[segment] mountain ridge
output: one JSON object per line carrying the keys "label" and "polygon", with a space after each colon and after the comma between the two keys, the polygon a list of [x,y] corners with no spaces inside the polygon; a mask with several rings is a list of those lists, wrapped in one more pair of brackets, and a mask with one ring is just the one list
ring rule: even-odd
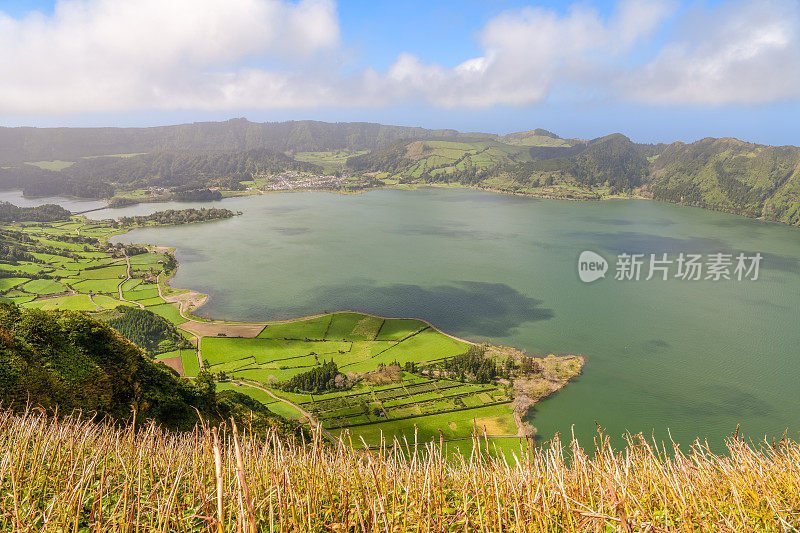
{"label": "mountain ridge", "polygon": [[[176,194],[205,197],[204,189],[217,188],[241,195],[245,191],[294,189],[297,176],[336,175],[331,179],[311,179],[302,187],[353,191],[384,186],[423,184],[455,184],[517,194],[582,200],[632,195],[800,225],[800,148],[792,145],[770,146],[728,137],[652,144],[636,143],[620,132],[592,139],[566,139],[541,128],[506,135],[355,122],[296,121],[255,123],[242,118],[220,122],[204,122],[147,128],[0,128],[0,188],[23,188],[28,196],[63,194],[106,199],[133,189],[157,188],[168,191],[153,199],[177,198]],[[42,168],[30,165],[38,161]]]}

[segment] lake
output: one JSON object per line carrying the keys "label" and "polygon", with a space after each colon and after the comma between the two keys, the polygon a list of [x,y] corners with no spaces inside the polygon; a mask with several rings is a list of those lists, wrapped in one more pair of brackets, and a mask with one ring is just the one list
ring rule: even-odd
{"label": "lake", "polygon": [[[234,219],[197,225],[141,229],[118,238],[122,241],[174,246],[181,265],[172,285],[207,292],[211,299],[198,313],[221,319],[262,321],[346,309],[397,317],[419,317],[454,335],[522,348],[532,353],[582,353],[588,360],[582,378],[536,408],[532,421],[543,438],[574,432],[588,448],[599,424],[615,438],[628,431],[689,444],[698,436],[719,450],[725,437],[737,429],[755,440],[780,436],[786,429],[796,438],[800,413],[800,311],[800,229],[720,213],[642,200],[579,202],[534,199],[457,189],[424,189],[415,191],[381,190],[350,196],[316,192],[277,194],[229,199],[207,204],[148,204],[89,213],[95,219],[211,204],[244,213]],[[622,253],[760,253],[764,257],[758,281],[613,280],[616,255]],[[598,252],[611,263],[606,278],[587,285],[578,279],[577,258],[584,249]]]}
{"label": "lake", "polygon": [[33,207],[48,204],[56,204],[74,212],[79,212],[88,210],[101,208],[107,205],[107,202],[89,199],[59,196],[53,197],[24,197],[21,190],[14,189],[12,190],[0,190],[0,202],[9,202],[19,207]]}

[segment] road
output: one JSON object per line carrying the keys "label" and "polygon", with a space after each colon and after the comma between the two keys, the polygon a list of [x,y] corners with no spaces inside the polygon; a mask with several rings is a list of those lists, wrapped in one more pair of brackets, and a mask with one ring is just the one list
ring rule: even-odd
{"label": "road", "polygon": [[331,440],[336,442],[337,438],[322,426],[316,418],[309,412],[305,410],[298,405],[290,401],[276,395],[269,390],[246,380],[231,380],[231,382],[258,389],[268,394],[273,398],[290,406],[305,416],[314,429],[318,430]]}
{"label": "road", "polygon": [[124,251],[127,268],[126,275],[126,279],[121,282],[118,286],[118,291],[119,299],[125,302],[139,306],[142,310],[146,307],[144,305],[138,302],[126,300],[123,295],[123,291],[122,287],[125,282],[131,279],[131,270],[130,259]]}

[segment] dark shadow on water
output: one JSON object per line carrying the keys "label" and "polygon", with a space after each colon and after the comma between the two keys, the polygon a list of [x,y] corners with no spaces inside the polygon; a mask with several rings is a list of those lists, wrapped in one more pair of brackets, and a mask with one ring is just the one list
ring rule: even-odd
{"label": "dark shadow on water", "polygon": [[464,229],[456,223],[441,223],[436,226],[426,225],[415,225],[405,224],[392,231],[394,233],[404,235],[433,236],[438,236],[450,238],[466,238],[476,240],[485,240],[504,239],[516,237],[519,235],[512,233],[500,233],[477,230]]}
{"label": "dark shadow on water", "polygon": [[660,350],[666,349],[671,347],[671,344],[666,341],[662,339],[653,339],[645,342],[645,349],[649,351]]}
{"label": "dark shadow on water", "polygon": [[[679,397],[667,392],[657,393],[645,383],[629,384],[638,391],[644,397],[648,396],[660,400],[678,415],[695,419],[701,417],[744,419],[756,417],[766,417],[772,415],[775,411],[774,407],[762,399],[731,384],[709,383],[702,389],[685,393]],[[664,426],[669,426],[669,421],[665,420]]]}
{"label": "dark shadow on water", "polygon": [[654,234],[638,232],[620,232],[616,233],[596,232],[572,232],[570,236],[590,241],[598,247],[615,254],[626,253],[665,253],[676,254],[681,252],[690,253],[713,253],[726,250],[730,247],[726,242],[718,239],[700,238],[684,238],[668,237]]}
{"label": "dark shadow on water", "polygon": [[502,283],[490,283],[461,281],[453,284],[427,287],[411,284],[397,284],[380,286],[373,284],[341,285],[326,287],[317,292],[308,304],[311,309],[349,309],[393,317],[410,317],[424,319],[446,332],[455,333],[467,332],[472,335],[491,337],[501,337],[509,335],[513,329],[526,322],[546,320],[554,316],[552,309],[541,307],[541,301],[527,296]]}
{"label": "dark shadow on water", "polygon": [[294,236],[304,234],[309,232],[311,228],[305,227],[276,227],[271,230],[286,236]]}
{"label": "dark shadow on water", "polygon": [[577,218],[577,220],[597,224],[616,226],[663,226],[672,225],[677,222],[667,219],[641,220],[611,218],[607,218],[599,216],[582,216]]}
{"label": "dark shadow on water", "polygon": [[[785,255],[772,253],[760,252],[763,258],[761,264],[762,269],[788,272],[792,272],[796,274],[800,274],[800,260],[797,258]],[[755,255],[756,251],[743,251],[746,255],[750,256]]]}
{"label": "dark shadow on water", "polygon": [[681,253],[699,254],[728,253],[736,255],[743,253],[747,256],[752,256],[758,252],[762,254],[761,269],[800,273],[800,259],[786,255],[753,250],[732,249],[730,244],[723,240],[711,238],[679,238],[639,232],[621,232],[617,233],[595,232],[572,232],[569,236],[585,240],[598,249],[604,250],[616,255],[623,253],[635,254],[668,253],[671,257]]}

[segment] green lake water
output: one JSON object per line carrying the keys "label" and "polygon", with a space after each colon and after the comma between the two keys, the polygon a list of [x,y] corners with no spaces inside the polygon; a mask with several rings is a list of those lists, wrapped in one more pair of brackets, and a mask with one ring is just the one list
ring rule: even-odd
{"label": "green lake water", "polygon": [[[322,193],[293,193],[229,199],[212,205],[244,212],[233,219],[205,224],[135,230],[118,240],[176,246],[180,267],[172,285],[206,292],[211,300],[198,312],[218,319],[265,320],[347,309],[389,316],[423,318],[454,335],[522,348],[532,353],[582,353],[589,360],[580,379],[538,406],[531,416],[543,439],[573,431],[588,447],[599,423],[614,437],[636,431],[688,445],[699,436],[719,450],[725,436],[737,429],[752,439],[779,437],[786,429],[796,439],[800,416],[800,230],[709,211],[647,201],[575,202],[531,199],[465,190],[426,189],[413,191],[381,190],[351,197]],[[759,281],[614,281],[612,260],[621,253],[760,253],[764,256]],[[612,263],[608,277],[590,284],[581,283],[577,274],[577,258],[584,249],[598,252]],[[93,217],[119,216],[201,204],[147,204],[91,213]]]}

